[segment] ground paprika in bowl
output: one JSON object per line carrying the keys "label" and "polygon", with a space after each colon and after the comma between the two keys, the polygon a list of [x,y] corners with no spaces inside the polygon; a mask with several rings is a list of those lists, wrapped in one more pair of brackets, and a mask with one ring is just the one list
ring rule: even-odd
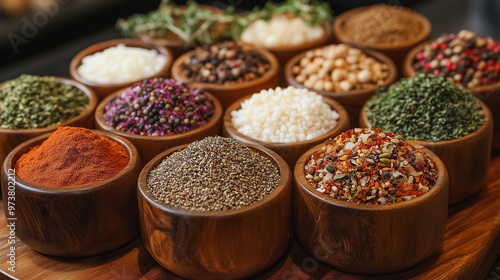
{"label": "ground paprika in bowl", "polygon": [[[2,168],[2,192],[4,196],[4,208],[8,208],[8,202],[15,202],[15,211],[6,211],[6,218],[16,218],[16,236],[33,249],[47,255],[66,257],[84,257],[108,252],[125,244],[138,235],[136,184],[141,165],[141,160],[135,147],[127,140],[119,136],[104,132],[64,126],[52,134],[46,134],[25,142],[14,149],[7,157]],[[8,197],[15,197],[14,201]]]}

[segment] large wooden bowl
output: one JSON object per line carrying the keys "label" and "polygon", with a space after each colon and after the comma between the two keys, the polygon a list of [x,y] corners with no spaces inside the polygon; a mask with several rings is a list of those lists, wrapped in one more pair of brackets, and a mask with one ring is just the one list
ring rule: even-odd
{"label": "large wooden bowl", "polygon": [[239,209],[202,212],[182,209],[170,206],[158,200],[147,187],[147,177],[150,171],[169,155],[187,146],[183,145],[164,152],[153,159],[144,167],[140,175],[138,192],[140,224],[142,239],[147,250],[157,262],[168,270],[182,277],[190,279],[238,279],[248,277],[261,271],[271,265],[283,254],[290,242],[292,222],[291,215],[291,171],[282,159],[275,153],[265,148],[252,145],[247,145],[253,150],[270,159],[280,172],[281,180],[275,190],[267,197],[256,203]]}
{"label": "large wooden bowl", "polygon": [[249,46],[243,46],[243,50],[248,51],[256,52],[264,56],[270,62],[270,67],[267,72],[257,79],[247,82],[238,83],[234,82],[222,84],[217,84],[194,82],[190,82],[189,78],[184,75],[180,70],[181,66],[192,53],[193,51],[188,52],[179,57],[174,63],[172,67],[172,76],[175,80],[183,82],[190,85],[192,87],[204,89],[212,93],[221,103],[224,110],[228,107],[235,101],[240,98],[247,95],[259,92],[263,89],[274,88],[278,86],[279,82],[278,74],[280,69],[276,57],[269,52],[263,49],[259,49]]}
{"label": "large wooden bowl", "polygon": [[[453,204],[463,200],[482,189],[486,186],[486,177],[490,159],[493,122],[491,113],[486,105],[480,101],[481,106],[485,115],[485,123],[476,131],[458,139],[435,142],[418,140],[408,140],[409,143],[422,145],[437,155],[442,161],[446,167],[449,175],[450,191],[449,203]],[[360,116],[360,127],[371,127],[366,115],[365,109],[366,105],[361,111]]]}
{"label": "large wooden bowl", "polygon": [[369,44],[357,42],[352,39],[349,33],[345,32],[344,27],[346,23],[350,18],[355,17],[359,14],[371,8],[369,6],[367,7],[361,7],[344,12],[336,18],[334,25],[334,36],[341,42],[358,48],[374,50],[384,54],[391,58],[394,62],[400,75],[402,75],[403,66],[403,62],[408,52],[417,45],[431,38],[431,25],[428,19],[421,15],[415,12],[412,12],[413,16],[423,27],[421,33],[406,42],[398,44]]}
{"label": "large wooden bowl", "polygon": [[306,152],[298,161],[294,171],[294,221],[296,237],[305,249],[317,259],[349,273],[362,274],[384,274],[402,270],[418,263],[426,258],[439,249],[445,232],[448,206],[448,176],[445,166],[437,156],[428,150],[424,149],[434,161],[439,174],[436,184],[430,191],[423,195],[408,201],[385,205],[372,205],[358,204],[333,198],[317,191],[306,180],[304,174],[304,166],[309,160],[312,154],[321,148],[323,143]]}
{"label": "large wooden bowl", "polygon": [[[12,175],[12,170],[20,156],[26,153],[33,147],[39,145],[52,134],[45,134],[21,144],[9,154],[2,166],[2,180],[3,206],[5,210],[14,205],[13,216],[9,211],[5,211],[7,221],[15,223],[15,235],[25,244],[29,246],[34,250],[47,255],[63,257],[80,257],[96,255],[113,250],[127,243],[137,236],[139,231],[136,189],[137,178],[140,171],[141,161],[136,149],[130,142],[123,138],[109,133],[94,131],[96,133],[116,141],[127,150],[130,157],[128,165],[120,172],[107,180],[87,186],[71,188],[55,188],[34,185]],[[9,200],[13,196],[16,200]]]}
{"label": "large wooden bowl", "polygon": [[[494,122],[493,135],[492,150],[500,150],[500,110],[497,108],[500,108],[500,82],[493,84],[489,85],[485,85],[466,89],[472,92],[477,98],[485,103],[490,109]],[[404,61],[403,70],[404,76],[409,78],[415,76],[415,71],[413,68],[413,60],[420,51],[423,50],[424,46],[432,42],[428,41],[417,46],[409,52]]]}
{"label": "large wooden bowl", "polygon": [[197,140],[201,140],[206,137],[219,135],[221,126],[223,109],[219,101],[214,96],[209,93],[205,92],[206,96],[213,100],[215,109],[214,114],[208,122],[197,128],[185,133],[166,136],[143,136],[117,130],[106,123],[103,116],[106,105],[120,93],[128,89],[127,87],[110,95],[99,104],[95,112],[95,116],[96,128],[125,138],[134,144],[137,148],[144,164],[162,152],[173,147],[184,144],[188,144]]}
{"label": "large wooden bowl", "polygon": [[[247,45],[264,48],[272,53],[278,59],[280,68],[282,71],[289,60],[293,57],[300,53],[322,46],[327,45],[331,37],[332,30],[330,22],[323,22],[321,25],[324,31],[324,35],[319,39],[295,46],[289,46],[269,47],[247,42],[240,40],[240,44]],[[286,78],[284,72],[280,72],[280,85],[286,85]]]}
{"label": "large wooden bowl", "polygon": [[323,97],[324,102],[328,104],[332,109],[338,112],[339,116],[336,126],[331,129],[325,134],[310,140],[296,142],[294,143],[274,143],[257,140],[243,134],[237,131],[232,122],[231,112],[237,110],[241,109],[241,103],[252,96],[247,96],[238,100],[227,109],[224,114],[222,130],[224,136],[233,138],[243,143],[247,144],[260,145],[277,153],[283,158],[290,168],[294,167],[298,158],[306,151],[312,147],[329,139],[335,137],[350,127],[348,114],[344,108],[337,102],[329,98]]}
{"label": "large wooden bowl", "polygon": [[128,47],[135,47],[152,50],[152,49],[156,50],[159,54],[166,56],[166,63],[160,71],[148,78],[152,78],[161,76],[166,77],[169,75],[171,65],[173,61],[173,56],[170,50],[164,47],[147,43],[137,39],[116,39],[95,44],[83,50],[73,58],[70,64],[70,74],[72,78],[85,85],[93,89],[96,93],[100,100],[104,99],[108,95],[120,89],[128,86],[143,79],[124,83],[108,84],[101,84],[90,81],[79,74],[78,69],[82,62],[83,58],[98,52],[101,52],[108,48],[123,44]]}
{"label": "large wooden bowl", "polygon": [[[46,133],[54,131],[61,126],[70,126],[83,127],[91,129],[94,125],[94,112],[98,103],[98,99],[93,90],[79,83],[69,79],[60,77],[56,77],[56,81],[66,84],[72,85],[83,91],[89,97],[89,106],[77,116],[61,123],[41,128],[25,129],[16,129],[18,130],[0,128],[0,142],[1,146],[0,151],[0,163],[3,163],[4,160],[11,151],[20,144],[28,140]],[[0,86],[1,87],[6,83],[1,83]]]}
{"label": "large wooden bowl", "polygon": [[[377,88],[375,85],[373,88],[353,90],[345,92],[319,91],[306,87],[302,84],[296,81],[292,70],[293,66],[298,65],[300,61],[307,53],[303,52],[289,60],[284,69],[287,85],[291,85],[297,88],[307,88],[310,90],[322,95],[333,99],[341,104],[348,112],[350,120],[351,128],[353,128],[357,125],[360,111],[363,105],[369,98],[375,94]],[[395,82],[398,76],[395,64],[390,58],[383,54],[375,51],[367,50],[362,50],[365,54],[376,59],[378,61],[388,65],[388,75],[382,85],[383,86],[388,86]]]}

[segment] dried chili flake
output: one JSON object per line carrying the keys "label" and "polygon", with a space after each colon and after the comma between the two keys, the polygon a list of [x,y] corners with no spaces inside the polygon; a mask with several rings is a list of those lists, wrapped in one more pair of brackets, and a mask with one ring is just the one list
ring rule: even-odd
{"label": "dried chili flake", "polygon": [[[308,182],[318,191],[335,198],[360,204],[387,204],[405,201],[424,194],[430,190],[437,181],[438,173],[432,160],[423,150],[407,143],[401,135],[396,135],[391,132],[385,133],[379,128],[372,128],[362,129],[358,128],[345,132],[334,139],[326,141],[324,147],[312,155],[310,160],[305,167],[305,176]],[[313,174],[307,171],[314,170]]]}

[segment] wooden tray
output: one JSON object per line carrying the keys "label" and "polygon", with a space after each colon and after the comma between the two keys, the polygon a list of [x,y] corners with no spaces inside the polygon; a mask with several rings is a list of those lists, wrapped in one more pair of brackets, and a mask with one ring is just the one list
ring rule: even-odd
{"label": "wooden tray", "polygon": [[[488,184],[487,188],[466,201],[451,207],[446,232],[441,250],[418,265],[398,273],[376,277],[361,276],[343,273],[317,261],[303,250],[298,243],[294,242],[284,256],[269,269],[251,278],[254,279],[295,279],[299,280],[316,279],[484,279],[500,252],[500,240],[499,236],[500,222],[500,155],[496,154],[491,161],[488,172]],[[4,210],[0,203],[0,274],[0,278],[13,279],[140,279],[180,279],[157,264],[148,253],[139,238],[121,249],[105,255],[90,258],[72,259],[50,257],[37,253],[15,238],[16,272],[9,272],[8,256],[10,244],[8,244],[9,229],[4,214]]]}

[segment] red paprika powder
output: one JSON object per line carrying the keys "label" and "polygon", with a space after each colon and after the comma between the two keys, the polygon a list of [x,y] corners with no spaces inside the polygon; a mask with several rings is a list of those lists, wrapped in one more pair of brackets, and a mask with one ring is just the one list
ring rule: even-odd
{"label": "red paprika powder", "polygon": [[126,149],[114,141],[106,137],[100,136],[88,129],[72,127],[60,127],[46,140],[41,145],[34,147],[27,153],[21,156],[16,165],[16,175],[23,180],[36,185],[48,187],[76,187],[88,185],[100,182],[110,178],[122,170],[129,163],[129,155]]}

